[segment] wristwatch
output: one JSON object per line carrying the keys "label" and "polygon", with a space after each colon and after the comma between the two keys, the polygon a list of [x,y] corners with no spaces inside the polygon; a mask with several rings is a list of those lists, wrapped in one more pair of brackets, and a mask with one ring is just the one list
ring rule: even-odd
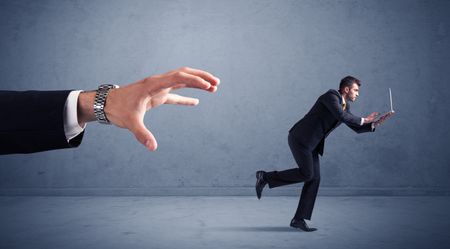
{"label": "wristwatch", "polygon": [[106,115],[104,111],[105,106],[107,97],[110,90],[113,89],[119,88],[119,86],[118,85],[108,84],[101,84],[96,91],[96,93],[94,101],[94,113],[96,118],[99,123],[106,124],[110,124],[110,121],[108,120]]}

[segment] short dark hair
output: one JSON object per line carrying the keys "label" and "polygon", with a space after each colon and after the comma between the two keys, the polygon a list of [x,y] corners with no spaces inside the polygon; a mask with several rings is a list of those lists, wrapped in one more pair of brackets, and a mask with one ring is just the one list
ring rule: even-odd
{"label": "short dark hair", "polygon": [[360,80],[352,76],[346,76],[340,81],[339,88],[340,91],[347,87],[351,88],[351,86],[355,83],[359,86],[361,86]]}

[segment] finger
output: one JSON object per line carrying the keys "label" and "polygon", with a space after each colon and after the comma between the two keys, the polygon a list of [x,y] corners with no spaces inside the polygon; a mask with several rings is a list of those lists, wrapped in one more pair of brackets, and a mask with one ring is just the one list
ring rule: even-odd
{"label": "finger", "polygon": [[135,136],[138,141],[145,146],[148,150],[153,151],[157,150],[157,142],[153,134],[148,130],[143,122],[143,121],[140,120],[133,123],[131,128],[130,129],[130,130]]}
{"label": "finger", "polygon": [[[180,89],[186,87],[186,84],[177,84],[173,86],[172,85],[171,90],[175,90]],[[206,89],[207,91],[211,92],[215,92],[217,90],[217,86],[211,86],[210,88]]]}
{"label": "finger", "polygon": [[179,89],[185,87],[185,84],[178,84],[173,86],[170,88],[173,90]]}
{"label": "finger", "polygon": [[199,102],[199,100],[195,98],[187,97],[176,94],[168,94],[167,99],[165,103],[166,104],[185,105],[193,106],[198,104]]}
{"label": "finger", "polygon": [[202,70],[186,67],[183,67],[179,69],[181,71],[190,74],[200,77],[203,79],[216,86],[220,84],[220,79],[214,76],[210,73]]}
{"label": "finger", "polygon": [[178,71],[167,75],[159,79],[161,84],[163,88],[168,88],[173,87],[182,88],[186,87],[193,88],[197,88],[206,90],[210,88],[211,84],[200,77],[190,74]]}
{"label": "finger", "polygon": [[[174,90],[186,87],[184,84],[180,84],[176,85],[170,88],[173,90]],[[216,92],[218,88],[217,86],[212,86],[211,84],[211,87],[207,89],[206,90],[213,93],[214,92]]]}
{"label": "finger", "polygon": [[207,90],[207,91],[212,92],[212,93],[217,91],[218,87],[216,86],[212,86],[208,89]]}

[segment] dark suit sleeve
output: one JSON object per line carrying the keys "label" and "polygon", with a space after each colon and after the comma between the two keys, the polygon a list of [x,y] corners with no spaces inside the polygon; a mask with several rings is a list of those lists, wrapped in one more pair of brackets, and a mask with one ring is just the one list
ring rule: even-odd
{"label": "dark suit sleeve", "polygon": [[0,154],[25,153],[30,153],[49,150],[74,147],[78,146],[81,142],[84,133],[82,133],[68,142],[65,136],[63,114],[65,104],[70,91],[25,91],[21,92],[15,91],[0,91],[0,113],[1,117],[0,128]]}
{"label": "dark suit sleeve", "polygon": [[[361,125],[359,124],[355,126],[347,124],[347,126],[353,130],[358,133],[371,132],[375,131],[375,129],[372,130],[372,123],[368,123]],[[352,114],[349,107],[347,111],[348,113]]]}
{"label": "dark suit sleeve", "polygon": [[367,123],[369,124],[364,124],[361,126],[355,127],[357,126],[351,126],[349,125],[347,126],[353,130],[358,133],[371,132],[375,131],[375,129],[372,130],[372,126],[371,123]]}
{"label": "dark suit sleeve", "polygon": [[336,95],[331,93],[326,93],[328,94],[324,94],[321,98],[321,101],[334,117],[335,118],[349,126],[361,126],[361,117],[358,117],[347,111],[343,111],[340,101],[340,97]]}

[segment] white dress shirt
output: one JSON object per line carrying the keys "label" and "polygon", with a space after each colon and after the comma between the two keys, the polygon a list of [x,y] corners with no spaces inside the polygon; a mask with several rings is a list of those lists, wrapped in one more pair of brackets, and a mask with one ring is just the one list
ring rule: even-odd
{"label": "white dress shirt", "polygon": [[73,138],[75,137],[84,131],[86,124],[82,127],[79,125],[78,120],[77,109],[78,97],[81,91],[82,90],[71,91],[67,99],[65,104],[63,116],[64,122],[64,129],[66,138],[68,142]]}

